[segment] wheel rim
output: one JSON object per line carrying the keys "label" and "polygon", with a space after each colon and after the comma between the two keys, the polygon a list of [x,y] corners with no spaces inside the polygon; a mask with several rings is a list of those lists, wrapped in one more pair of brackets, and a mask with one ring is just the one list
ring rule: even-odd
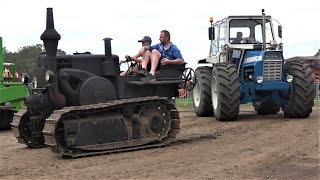
{"label": "wheel rim", "polygon": [[212,104],[215,110],[216,109],[217,109],[218,100],[217,85],[216,78],[214,75],[211,81],[211,90],[212,100]]}
{"label": "wheel rim", "polygon": [[196,107],[199,107],[200,103],[201,95],[201,91],[200,82],[198,78],[196,80],[195,88],[194,86],[193,93],[193,97],[194,103]]}

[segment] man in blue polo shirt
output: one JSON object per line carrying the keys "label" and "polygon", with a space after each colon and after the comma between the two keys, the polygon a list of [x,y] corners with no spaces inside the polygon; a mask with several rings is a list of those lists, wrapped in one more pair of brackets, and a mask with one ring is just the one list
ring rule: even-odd
{"label": "man in blue polo shirt", "polygon": [[151,68],[150,73],[153,77],[155,74],[155,72],[158,66],[158,64],[183,64],[184,60],[179,49],[170,40],[170,33],[166,30],[162,30],[160,34],[160,43],[152,46],[146,46],[142,47],[140,51],[143,55],[142,64],[142,68],[139,72],[139,74],[141,74],[148,75],[147,66],[151,59]]}

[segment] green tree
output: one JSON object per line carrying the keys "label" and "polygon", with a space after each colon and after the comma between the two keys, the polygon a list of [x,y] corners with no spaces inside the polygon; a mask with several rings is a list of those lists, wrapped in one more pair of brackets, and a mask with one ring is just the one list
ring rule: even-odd
{"label": "green tree", "polygon": [[[6,47],[4,47],[4,62],[8,62],[13,63],[16,65],[16,71],[22,73],[26,73],[32,78],[36,77],[36,69],[37,59],[38,55],[42,52],[44,52],[44,48],[42,44],[37,44],[35,45],[27,46],[19,48],[17,52],[11,52],[6,49]],[[61,54],[66,54],[63,50],[59,49],[58,48],[58,53]]]}
{"label": "green tree", "polygon": [[320,48],[317,53],[316,52],[315,56],[320,56]]}

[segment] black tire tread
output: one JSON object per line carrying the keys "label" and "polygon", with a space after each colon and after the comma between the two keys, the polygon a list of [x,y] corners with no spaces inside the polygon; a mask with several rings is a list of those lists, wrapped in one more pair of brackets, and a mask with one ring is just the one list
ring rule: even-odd
{"label": "black tire tread", "polygon": [[201,97],[199,106],[197,108],[195,105],[194,98],[193,100],[193,104],[194,110],[197,116],[202,117],[206,117],[213,116],[213,110],[211,96],[211,77],[212,67],[202,66],[203,67],[199,67],[195,70],[195,74],[196,78],[198,77],[199,82],[201,86],[202,91],[201,93]]}
{"label": "black tire tread", "polygon": [[284,115],[285,116],[291,118],[305,118],[307,117],[311,114],[312,110],[313,105],[314,107],[315,89],[313,73],[311,66],[307,63],[303,62],[289,62],[286,66],[286,73],[287,73],[293,76],[293,82],[292,80],[291,90],[292,94],[291,94],[289,99],[288,104],[283,107]]}
{"label": "black tire tread", "polygon": [[263,102],[259,105],[258,106],[255,102],[254,104],[255,110],[257,113],[257,114],[262,115],[277,114],[280,110],[280,106],[278,104],[271,102]]}
{"label": "black tire tread", "polygon": [[13,118],[13,116],[14,112],[10,110],[3,110],[1,111],[0,112],[0,130],[6,130],[10,129],[10,123],[12,122]]}
{"label": "black tire tread", "polygon": [[213,70],[213,76],[216,76],[218,96],[218,100],[217,109],[214,109],[214,113],[217,120],[222,121],[232,121],[236,120],[239,114],[240,102],[240,85],[239,78],[235,64],[231,63],[217,63],[219,64],[215,64],[215,66]]}

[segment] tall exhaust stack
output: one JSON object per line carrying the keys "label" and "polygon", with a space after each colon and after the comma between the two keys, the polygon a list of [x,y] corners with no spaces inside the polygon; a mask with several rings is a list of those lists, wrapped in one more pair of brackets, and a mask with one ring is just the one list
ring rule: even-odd
{"label": "tall exhaust stack", "polygon": [[48,69],[52,70],[54,73],[55,75],[57,71],[56,66],[56,56],[58,44],[58,42],[61,38],[60,34],[54,29],[54,25],[53,14],[52,8],[47,8],[47,9],[46,30],[43,32],[40,38],[44,43],[44,46],[47,54],[48,62]]}
{"label": "tall exhaust stack", "polygon": [[120,70],[119,63],[118,59],[114,60],[112,55],[111,40],[113,39],[108,37],[103,39],[105,47],[105,62],[103,62],[104,66],[100,66],[102,67],[102,71],[105,76],[112,75],[118,75],[120,74]]}
{"label": "tall exhaust stack", "polygon": [[262,31],[263,45],[263,49],[265,52],[266,48],[266,20],[265,11],[266,10],[262,9]]}
{"label": "tall exhaust stack", "polygon": [[58,80],[57,67],[56,56],[58,44],[58,42],[61,38],[60,34],[54,29],[54,25],[53,12],[52,8],[47,8],[46,27],[46,29],[42,34],[40,38],[43,41],[47,56],[47,62],[48,70],[52,71],[54,76],[48,88],[48,90],[51,100],[54,102],[56,109],[60,109],[64,107],[66,104],[66,100],[64,96],[59,92],[58,87]]}
{"label": "tall exhaust stack", "polygon": [[103,39],[104,41],[105,48],[105,52],[106,60],[112,60],[112,56],[111,43],[112,38],[107,38],[109,37]]}

